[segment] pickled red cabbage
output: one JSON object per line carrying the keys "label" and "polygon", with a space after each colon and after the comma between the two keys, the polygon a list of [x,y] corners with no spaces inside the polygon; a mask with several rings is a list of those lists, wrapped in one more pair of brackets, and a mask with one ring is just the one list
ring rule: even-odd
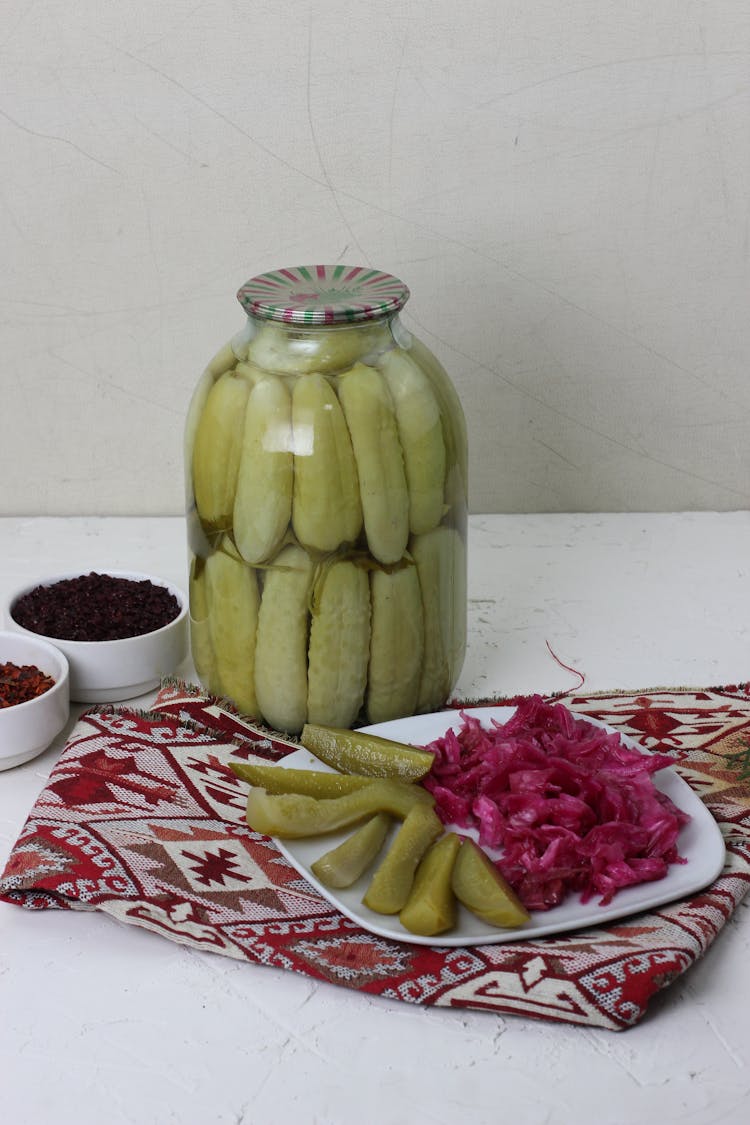
{"label": "pickled red cabbage", "polygon": [[653,784],[653,774],[674,761],[663,754],[647,754],[625,744],[620,736],[575,716],[560,704],[548,704],[536,695],[523,702],[504,725],[492,719],[490,730],[483,727],[478,719],[462,713],[459,732],[450,731],[427,747],[434,755],[434,763],[422,783],[435,797],[435,810],[443,823],[478,830],[480,846],[501,851],[496,865],[529,910],[543,911],[557,905],[571,892],[578,892],[583,903],[598,895],[603,906],[623,887],[663,878],[670,864],[685,862],[676,848],[679,830],[691,819]]}

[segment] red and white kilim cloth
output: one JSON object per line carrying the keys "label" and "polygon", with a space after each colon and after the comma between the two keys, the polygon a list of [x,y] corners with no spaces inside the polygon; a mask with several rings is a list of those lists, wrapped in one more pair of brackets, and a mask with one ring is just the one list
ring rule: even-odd
{"label": "red and white kilim cloth", "polygon": [[229,758],[278,760],[297,746],[258,728],[249,727],[193,686],[166,684],[151,714],[96,707],[82,716],[14,848],[0,882],[0,898],[30,908],[96,909],[195,948],[303,974],[338,985],[411,1003],[508,1013],[619,1030],[634,1025],[644,1014],[650,998],[687,970],[715,939],[750,885],[750,784],[731,761],[750,741],[750,684],[703,690],[686,689],[564,697],[561,701],[576,712],[597,718],[678,759],[678,770],[704,800],[723,830],[728,861],[721,876],[703,892],[655,911],[556,938],[460,949],[415,945],[383,939],[363,930],[332,908],[285,861],[270,840],[249,830],[244,819],[246,788],[225,765]]}

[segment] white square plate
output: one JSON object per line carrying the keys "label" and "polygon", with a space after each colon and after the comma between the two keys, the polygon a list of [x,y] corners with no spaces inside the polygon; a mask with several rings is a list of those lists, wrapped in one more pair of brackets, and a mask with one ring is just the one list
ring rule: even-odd
{"label": "white square plate", "polygon": [[[534,939],[601,924],[667,904],[693,894],[712,882],[721,872],[726,857],[723,838],[714,818],[688,784],[670,767],[656,772],[653,783],[692,818],[679,834],[678,848],[687,863],[671,865],[665,878],[620,890],[607,906],[599,906],[596,897],[583,904],[572,894],[560,905],[545,912],[532,912],[529,922],[517,929],[499,929],[486,924],[460,905],[456,927],[450,932],[432,937],[415,936],[402,926],[397,916],[383,916],[368,909],[361,901],[373,872],[368,872],[349,888],[335,892],[318,882],[310,867],[322,854],[344,840],[353,829],[313,838],[274,841],[283,855],[317,891],[341,912],[368,931],[395,940],[433,946],[458,947]],[[397,720],[364,728],[367,732],[407,744],[423,746],[462,724],[457,710]],[[279,768],[329,769],[303,748],[279,762]],[[504,724],[515,711],[512,707],[465,708],[487,727],[491,718]],[[621,736],[627,744],[643,750],[634,740]],[[460,829],[461,834],[477,836],[469,830]],[[588,720],[612,732],[611,727]]]}

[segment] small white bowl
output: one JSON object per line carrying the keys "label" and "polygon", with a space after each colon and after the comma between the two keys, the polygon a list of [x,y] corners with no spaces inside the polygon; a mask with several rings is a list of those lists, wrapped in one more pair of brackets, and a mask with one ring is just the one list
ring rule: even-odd
{"label": "small white bowl", "polygon": [[28,701],[0,709],[0,771],[19,765],[41,754],[65,726],[69,716],[69,668],[65,656],[50,644],[38,637],[21,635],[15,632],[0,632],[0,664],[12,663],[18,666],[32,665],[56,681],[54,685],[42,694]]}
{"label": "small white bowl", "polygon": [[[67,658],[70,668],[70,697],[72,701],[92,703],[115,702],[136,697],[157,687],[163,677],[171,674],[188,653],[188,602],[185,594],[178,588],[163,580],[147,574],[107,569],[97,573],[137,581],[149,581],[155,585],[166,587],[178,601],[181,610],[178,616],[161,628],[132,637],[101,641],[77,641],[46,636],[42,637],[61,651]],[[66,579],[75,578],[90,572],[81,570],[45,578],[14,592],[6,603],[5,614],[8,628],[30,638],[41,636],[17,624],[11,613],[19,598],[41,585],[49,586]]]}

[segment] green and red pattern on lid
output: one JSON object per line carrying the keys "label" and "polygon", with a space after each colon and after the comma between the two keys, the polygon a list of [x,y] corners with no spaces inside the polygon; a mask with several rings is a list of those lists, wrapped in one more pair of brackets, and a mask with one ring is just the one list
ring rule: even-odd
{"label": "green and red pattern on lid", "polygon": [[376,269],[339,264],[302,266],[275,270],[253,277],[238,290],[237,298],[248,314],[265,319],[296,325],[323,325],[351,323],[381,318],[398,312],[408,300],[409,292],[407,286],[395,276]]}

